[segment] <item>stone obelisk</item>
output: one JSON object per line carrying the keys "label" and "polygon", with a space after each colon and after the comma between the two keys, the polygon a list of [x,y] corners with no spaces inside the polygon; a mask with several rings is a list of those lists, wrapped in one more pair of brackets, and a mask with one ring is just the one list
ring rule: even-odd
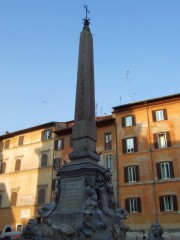
{"label": "stone obelisk", "polygon": [[84,27],[80,37],[79,54],[78,66],[77,81],[76,93],[75,116],[74,125],[72,134],[73,146],[73,152],[68,157],[75,162],[83,161],[87,161],[85,160],[96,162],[99,160],[99,156],[96,153],[96,131],[95,108],[95,101],[94,78],[94,68],[93,45],[93,40],[91,32],[89,26],[89,20],[86,15],[86,19],[84,19]]}
{"label": "stone obelisk", "polygon": [[86,17],[84,20],[84,26],[80,38],[79,55],[77,81],[76,103],[75,110],[75,118],[72,136],[73,142],[73,151],[68,155],[72,162],[65,165],[59,170],[57,174],[60,178],[57,183],[56,188],[56,195],[49,205],[44,205],[40,211],[40,224],[29,222],[23,233],[22,239],[45,240],[103,240],[121,240],[125,239],[127,227],[122,223],[127,213],[122,209],[118,209],[113,194],[113,187],[111,183],[111,172],[98,164],[99,156],[96,152],[96,132],[95,109],[94,76],[93,49],[93,41],[89,26],[89,20],[87,17],[87,6],[85,6],[86,10]]}

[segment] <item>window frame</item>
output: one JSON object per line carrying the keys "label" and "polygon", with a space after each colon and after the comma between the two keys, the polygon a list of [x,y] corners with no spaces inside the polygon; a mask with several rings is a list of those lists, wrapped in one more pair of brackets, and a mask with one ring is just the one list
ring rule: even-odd
{"label": "window frame", "polygon": [[[122,117],[122,127],[130,127],[135,125],[135,116],[133,115],[130,115]],[[127,119],[130,118],[131,116],[131,123],[129,126]]]}
{"label": "window frame", "polygon": [[[174,178],[174,174],[173,161],[166,161],[162,162],[156,163],[157,175],[158,179],[164,180],[168,180]],[[162,166],[164,165],[168,165],[169,177],[165,177],[164,175],[166,175],[166,171],[165,174],[163,173],[164,169]]]}
{"label": "window frame", "polygon": [[18,231],[22,232],[23,228],[23,224],[21,223],[17,224],[16,225],[16,231]]}
{"label": "window frame", "polygon": [[1,163],[0,170],[0,174],[2,174],[6,173],[6,165],[7,165],[5,161],[2,161]]}
{"label": "window frame", "polygon": [[[122,139],[122,146],[123,154],[127,154],[137,152],[138,150],[137,141],[137,137],[136,136],[134,137],[126,138]],[[133,140],[133,147],[132,148],[128,148],[127,143],[128,140],[132,140],[131,139]],[[131,151],[128,151],[129,150]]]}
{"label": "window frame", "polygon": [[43,131],[42,134],[42,140],[45,141],[51,139],[52,139],[52,129],[47,129]]}
{"label": "window frame", "polygon": [[[64,138],[59,138],[61,139],[56,139],[55,142],[55,150],[60,150],[64,149]],[[61,142],[61,144],[58,143]]]}
{"label": "window frame", "polygon": [[139,165],[130,165],[132,166],[128,166],[124,167],[124,179],[125,183],[135,183],[140,181],[139,174]]}
{"label": "window frame", "polygon": [[[178,211],[177,198],[177,196],[172,194],[173,195],[167,195],[161,196],[159,197],[160,211],[169,212]],[[168,204],[169,206],[166,205]],[[170,209],[169,207],[170,205]]]}
{"label": "window frame", "polygon": [[3,195],[4,194],[0,193],[0,207],[2,207]]}
{"label": "window frame", "polygon": [[73,140],[71,135],[70,137],[70,141],[69,139],[70,143],[70,148],[74,147],[73,146]]}
{"label": "window frame", "polygon": [[21,167],[21,159],[16,159],[15,166],[15,172],[16,172],[20,171]]}
{"label": "window frame", "polygon": [[[43,152],[41,156],[41,163],[40,167],[43,168],[48,166],[49,154],[47,152]],[[43,163],[46,161],[46,164]],[[46,155],[46,159],[44,158]]]}
{"label": "window frame", "polygon": [[112,155],[106,155],[105,158],[105,167],[111,171],[113,170],[113,164]]}
{"label": "window frame", "polygon": [[140,213],[141,211],[141,198],[137,197],[133,197],[125,199],[125,207],[126,211],[128,211],[130,213]]}
{"label": "window frame", "polygon": [[[47,193],[47,189],[48,185],[39,185],[37,191],[38,195],[37,193],[37,203],[38,205],[42,205],[46,203]],[[39,198],[43,196],[39,194],[41,193],[42,195],[41,191],[45,191],[43,192],[44,194],[43,199],[45,201],[42,201],[42,199]]]}
{"label": "window frame", "polygon": [[4,145],[4,149],[9,149],[10,145],[10,139],[6,139]]}
{"label": "window frame", "polygon": [[[160,109],[156,110],[153,110],[152,113],[152,118],[154,122],[156,122],[163,121],[168,119],[167,114],[167,109]],[[160,112],[163,114],[159,114],[159,117],[157,113]]]}
{"label": "window frame", "polygon": [[11,194],[10,206],[13,207],[13,206],[17,206],[18,193],[15,191],[14,190]]}
{"label": "window frame", "polygon": [[[164,149],[170,147],[171,147],[171,143],[170,132],[161,132],[153,134],[154,142],[154,148],[157,149]],[[161,140],[160,141],[160,136],[164,136],[164,139],[165,143],[163,147],[160,142]]]}
{"label": "window frame", "polygon": [[19,136],[18,142],[18,146],[20,146],[24,144],[24,135],[20,135],[22,136]]}
{"label": "window frame", "polygon": [[109,132],[104,134],[104,138],[105,150],[112,150],[112,134],[113,133]]}
{"label": "window frame", "polygon": [[55,170],[56,170],[60,169],[61,165],[61,158],[54,158],[53,161],[53,166]]}

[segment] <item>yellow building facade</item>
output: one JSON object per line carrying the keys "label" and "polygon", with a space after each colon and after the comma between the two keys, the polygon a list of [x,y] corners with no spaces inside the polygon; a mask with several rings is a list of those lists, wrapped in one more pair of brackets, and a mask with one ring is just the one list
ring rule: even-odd
{"label": "yellow building facade", "polygon": [[52,122],[49,123],[11,133],[8,133],[0,137],[1,150],[0,155],[1,168],[0,181],[0,214],[1,218],[0,223],[0,231],[6,231],[10,226],[15,230],[23,227],[23,225],[27,223],[28,219],[36,215],[38,209],[45,203],[49,203],[51,199],[53,170],[52,172],[54,153],[54,135],[53,131],[64,124]]}

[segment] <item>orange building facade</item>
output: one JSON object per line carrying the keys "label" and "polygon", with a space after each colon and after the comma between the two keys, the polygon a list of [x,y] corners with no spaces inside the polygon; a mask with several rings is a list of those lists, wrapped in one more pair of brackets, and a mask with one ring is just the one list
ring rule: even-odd
{"label": "orange building facade", "polygon": [[180,141],[180,94],[170,96],[142,101],[114,107],[113,115],[116,120],[117,132],[118,172],[118,182],[119,202],[120,206],[126,209],[129,213],[127,219],[127,224],[134,229],[148,229],[151,223],[155,220],[159,220],[165,229],[180,229]]}

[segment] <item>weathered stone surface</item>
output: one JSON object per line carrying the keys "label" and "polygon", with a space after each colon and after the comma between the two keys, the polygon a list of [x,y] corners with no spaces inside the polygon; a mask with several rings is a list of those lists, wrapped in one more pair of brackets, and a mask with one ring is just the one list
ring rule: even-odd
{"label": "weathered stone surface", "polygon": [[[82,169],[76,169],[73,171],[69,171],[68,175],[66,171],[65,178],[62,173],[62,179],[57,185],[57,195],[60,194],[60,198],[56,196],[54,198],[49,206],[53,206],[53,208],[49,207],[46,205],[39,211],[40,215],[40,223],[31,220],[22,235],[22,239],[44,239],[46,238],[55,240],[56,239],[73,239],[71,240],[82,239],[110,239],[112,240],[125,239],[126,232],[128,228],[123,222],[127,213],[122,209],[118,209],[116,206],[116,202],[113,195],[113,188],[111,182],[111,175],[110,171],[103,169],[104,171],[100,170],[94,163],[94,168],[89,169],[89,173]],[[67,175],[71,176],[71,178],[67,178]],[[75,177],[76,175],[80,176]],[[54,210],[55,203],[56,205]]]}
{"label": "weathered stone surface", "polygon": [[162,237],[164,231],[159,221],[158,220],[156,221],[151,225],[148,235],[148,240],[162,240],[164,239],[163,236]]}
{"label": "weathered stone surface", "polygon": [[[96,132],[95,107],[95,101],[94,78],[94,70],[93,47],[93,40],[92,35],[89,28],[89,24],[85,24],[82,32],[80,38],[79,52],[78,69],[77,80],[76,97],[75,114],[75,118],[72,135],[73,143],[73,151],[87,151],[96,152],[96,138],[97,133]],[[76,158],[71,158],[71,154],[70,157],[71,159],[76,161]]]}

